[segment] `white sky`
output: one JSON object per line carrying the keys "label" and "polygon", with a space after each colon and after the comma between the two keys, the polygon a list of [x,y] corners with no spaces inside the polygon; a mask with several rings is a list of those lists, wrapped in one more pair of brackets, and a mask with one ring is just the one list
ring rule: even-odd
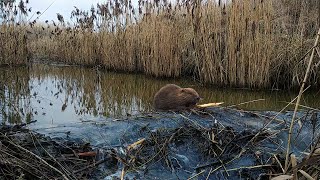
{"label": "white sky", "polygon": [[[57,16],[56,13],[59,13],[65,17],[63,18],[67,21],[70,18],[72,10],[74,10],[74,6],[75,6],[80,9],[85,10],[90,10],[90,9],[93,4],[96,8],[96,3],[103,3],[108,1],[110,0],[29,0],[29,5],[28,3],[27,8],[32,7],[32,13],[29,13],[29,16],[38,11],[42,13],[44,12],[44,14],[39,17],[40,22],[41,21],[50,20],[57,20]],[[134,4],[138,4],[138,0],[132,0],[133,5]],[[48,8],[47,12],[44,10]],[[31,19],[33,20],[36,16],[35,16]],[[52,6],[49,5],[52,4]]]}

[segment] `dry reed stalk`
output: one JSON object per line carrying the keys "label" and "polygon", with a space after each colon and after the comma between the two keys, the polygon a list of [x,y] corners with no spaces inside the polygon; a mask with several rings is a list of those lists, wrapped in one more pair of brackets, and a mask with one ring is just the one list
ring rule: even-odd
{"label": "dry reed stalk", "polygon": [[207,170],[203,170],[198,173],[194,175],[193,175],[186,180],[191,180],[196,178],[205,172]]}
{"label": "dry reed stalk", "polygon": [[42,158],[30,151],[19,145],[15,143],[10,140],[8,142],[12,145],[19,149],[27,154],[31,154],[30,155],[38,160],[49,168],[61,175],[64,178],[62,179],[69,180],[68,175],[67,175],[63,173],[59,170],[51,165],[46,161]]}
{"label": "dry reed stalk", "polygon": [[1,26],[0,24],[0,38],[1,42],[0,51],[1,52],[0,57],[0,65],[22,65],[26,64],[28,60],[27,39],[25,32],[25,31],[20,32],[21,28],[11,24],[9,25],[2,24]]}
{"label": "dry reed stalk", "polygon": [[288,141],[286,155],[285,166],[285,170],[287,173],[288,168],[290,148],[291,143],[291,139],[293,128],[293,127],[298,109],[301,97],[302,97],[302,93],[304,92],[304,87],[307,81],[308,76],[310,71],[311,65],[313,61],[315,50],[315,48],[318,44],[320,34],[320,30],[319,28],[314,44],[313,49],[311,53],[309,61],[305,74],[303,81],[301,85],[298,97],[296,103],[290,126],[290,128],[288,134]]}
{"label": "dry reed stalk", "polygon": [[292,154],[290,155],[291,161],[293,172],[293,179],[296,180],[298,179],[297,170],[297,160],[294,154]]}
{"label": "dry reed stalk", "polygon": [[316,180],[306,172],[302,170],[297,170],[308,180]]}
{"label": "dry reed stalk", "polygon": [[293,179],[293,176],[291,175],[281,175],[271,178],[271,180],[289,180]]}
{"label": "dry reed stalk", "polygon": [[273,156],[278,164],[282,171],[282,173],[285,173],[285,171],[281,163],[275,154]]}
{"label": "dry reed stalk", "polygon": [[[308,28],[317,21],[313,16],[309,16],[309,10],[314,10],[312,3],[303,3],[295,1],[286,6],[283,1],[251,1],[247,0],[229,2],[222,5],[213,0],[209,0],[205,3],[200,1],[188,2],[176,4],[169,4],[161,0],[157,2],[143,3],[139,5],[139,13],[134,13],[138,10],[124,3],[119,2],[119,7],[111,6],[104,4],[97,6],[94,16],[78,9],[73,12],[73,19],[76,23],[71,27],[66,26],[60,17],[59,23],[47,23],[48,28],[43,29],[44,36],[38,36],[28,35],[28,40],[31,44],[31,53],[39,58],[44,57],[50,60],[64,62],[70,64],[79,64],[92,66],[101,65],[107,69],[131,72],[141,72],[158,77],[178,77],[184,75],[191,76],[205,83],[223,86],[236,86],[254,88],[264,88],[272,86],[279,88],[288,88],[296,86],[303,75],[301,69],[305,66],[302,62],[296,63],[302,51],[308,45],[310,34],[314,28]],[[320,75],[317,69],[313,66],[311,82],[318,83]],[[94,22],[99,27],[93,27]],[[33,24],[33,28],[40,28]]]}
{"label": "dry reed stalk", "polygon": [[120,180],[124,180],[125,178],[126,170],[124,169],[126,169],[125,165],[122,169],[121,173]]}
{"label": "dry reed stalk", "polygon": [[244,102],[237,104],[227,106],[227,108],[235,107],[238,106],[246,104],[255,102],[260,101],[265,101],[265,99],[255,99],[257,100],[253,100],[245,102]]}
{"label": "dry reed stalk", "polygon": [[226,170],[228,171],[238,171],[242,169],[253,169],[266,167],[270,167],[273,165],[267,164],[263,164],[265,165],[260,165],[250,166],[246,166],[230,169]]}

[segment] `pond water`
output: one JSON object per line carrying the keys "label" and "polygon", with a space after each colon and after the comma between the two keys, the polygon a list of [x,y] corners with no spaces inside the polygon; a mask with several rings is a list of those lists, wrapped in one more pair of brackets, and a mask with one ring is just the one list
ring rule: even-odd
{"label": "pond water", "polygon": [[[191,79],[159,80],[145,75],[108,72],[95,69],[67,66],[35,64],[29,67],[9,68],[0,68],[0,123],[5,124],[18,124],[26,122],[37,121],[27,126],[31,129],[54,138],[70,139],[76,139],[87,142],[97,149],[115,149],[120,154],[129,145],[143,138],[153,137],[155,133],[170,131],[191,126],[206,130],[216,127],[218,123],[224,127],[230,127],[239,135],[261,129],[280,110],[298,94],[285,91],[255,91],[236,89],[219,89],[204,87]],[[156,177],[160,179],[186,179],[197,173],[197,167],[210,162],[215,158],[204,159],[199,150],[200,144],[190,133],[185,143],[174,142],[169,145],[170,156],[180,167],[175,173],[159,161],[151,163],[147,172],[137,171],[129,173],[127,177],[131,177],[138,179],[150,179]],[[231,106],[236,108],[216,108],[208,109],[209,114],[204,116],[185,112],[181,114],[172,113],[160,113],[152,112],[152,101],[154,94],[166,83],[174,83],[184,87],[191,87],[197,90],[203,99],[200,103],[224,102],[223,106]],[[225,167],[229,169],[247,166],[254,166],[256,162],[254,152],[263,152],[267,164],[271,154],[284,152],[287,144],[287,134],[288,125],[292,116],[292,111],[285,112],[277,115],[277,119],[266,128],[271,135],[258,145],[254,146],[238,160]],[[318,136],[320,127],[319,123],[313,126],[310,120],[314,115],[315,119],[320,119],[320,115],[314,112],[300,111],[297,116],[304,122],[302,130],[295,124],[293,135],[295,139],[291,150],[301,159],[304,151],[308,149],[314,138]],[[301,104],[309,107],[320,108],[319,92],[307,91],[303,97]],[[96,179],[112,179],[112,175],[118,177],[123,167],[117,166],[114,171],[106,173],[108,168],[102,170],[103,174]],[[257,110],[261,114],[257,116],[249,112],[238,112],[237,108],[248,110]],[[242,179],[236,171],[229,175],[235,179]],[[218,171],[211,175],[218,178],[226,172]],[[254,176],[255,180],[263,171],[258,170]],[[201,179],[207,178],[210,166]],[[289,110],[294,107],[290,105]],[[244,102],[255,101],[250,103]]]}
{"label": "pond water", "polygon": [[[259,100],[254,102],[236,106],[248,110],[258,110],[267,111],[271,110],[278,111],[282,108],[295,97],[297,93],[292,93],[285,91],[256,91],[240,89],[219,89],[203,87],[198,83],[190,79],[160,80],[147,76],[139,74],[131,74],[100,71],[92,68],[84,68],[73,66],[47,65],[35,64],[30,67],[8,68],[4,68],[0,69],[0,106],[1,110],[0,119],[3,123],[18,123],[33,120],[37,120],[37,126],[48,127],[66,123],[111,118],[119,118],[124,116],[138,114],[144,112],[148,112],[152,110],[152,99],[157,90],[167,83],[174,83],[184,87],[191,87],[197,90],[203,99],[200,103],[219,102],[225,102],[223,106],[233,105],[254,100]],[[302,100],[303,105],[316,108],[320,106],[320,92],[306,92]]]}

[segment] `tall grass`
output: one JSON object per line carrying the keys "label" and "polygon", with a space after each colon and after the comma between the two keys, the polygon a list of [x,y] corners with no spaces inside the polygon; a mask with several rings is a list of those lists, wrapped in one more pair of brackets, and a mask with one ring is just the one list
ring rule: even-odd
{"label": "tall grass", "polygon": [[[0,27],[0,65],[23,65],[27,63],[29,56],[27,46],[27,37],[25,29],[22,26],[23,21],[23,17],[27,15],[27,8],[25,5],[24,0],[14,6],[14,3],[9,1],[0,1],[0,21],[2,21]],[[16,17],[19,16],[19,19]]]}
{"label": "tall grass", "polygon": [[[301,82],[306,65],[305,60],[301,58],[312,45],[312,39],[319,24],[318,1],[296,0],[290,1],[286,0],[274,1],[240,0],[224,3],[215,0],[203,1],[178,1],[175,5],[163,0],[154,1],[139,1],[139,5],[136,9],[131,5],[131,1],[113,1],[93,7],[88,11],[76,9],[71,13],[74,24],[67,24],[62,16],[58,14],[58,21],[36,26],[29,31],[37,32],[38,36],[29,36],[30,53],[38,59],[46,58],[50,60],[73,64],[87,65],[92,66],[97,65],[116,71],[141,72],[158,77],[174,77],[187,76],[195,78],[204,83],[220,86],[230,86],[256,88],[288,88],[297,87]],[[319,87],[319,59],[316,59],[316,63],[312,66],[310,83]]]}
{"label": "tall grass", "polygon": [[21,34],[20,30],[21,28],[11,24],[7,24],[9,25],[1,25],[0,28],[0,65],[23,65],[27,63],[28,62],[28,58],[27,39],[26,35],[23,30]]}

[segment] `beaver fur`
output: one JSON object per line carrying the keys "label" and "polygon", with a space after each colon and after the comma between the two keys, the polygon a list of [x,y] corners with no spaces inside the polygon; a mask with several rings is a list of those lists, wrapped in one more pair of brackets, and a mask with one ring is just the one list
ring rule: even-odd
{"label": "beaver fur", "polygon": [[155,94],[153,102],[154,106],[156,110],[185,110],[194,108],[197,103],[199,102],[200,98],[199,94],[193,89],[191,88],[182,88],[174,84],[168,84],[164,86]]}

